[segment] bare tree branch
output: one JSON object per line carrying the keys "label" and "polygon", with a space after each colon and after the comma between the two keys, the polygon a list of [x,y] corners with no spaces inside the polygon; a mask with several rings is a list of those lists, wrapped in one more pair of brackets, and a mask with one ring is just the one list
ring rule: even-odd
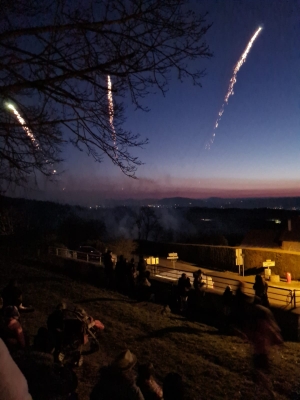
{"label": "bare tree branch", "polygon": [[[148,141],[122,128],[125,119],[123,99],[129,95],[135,107],[146,109],[140,100],[158,89],[163,95],[167,91],[170,72],[175,69],[180,80],[188,78],[196,85],[200,86],[204,71],[193,70],[191,61],[212,57],[204,38],[210,26],[205,19],[207,15],[197,15],[188,9],[188,0],[87,0],[81,4],[67,0],[14,0],[2,0],[2,11],[0,21],[0,182],[11,182],[18,185],[25,184],[32,173],[41,173],[53,179],[53,165],[61,160],[60,153],[61,147],[67,140],[80,150],[84,150],[100,163],[105,155],[128,176],[133,177],[141,161],[130,153],[133,147],[143,147]],[[108,93],[107,78],[109,74],[112,81],[113,109],[113,124],[111,117],[111,108],[108,103]],[[9,103],[13,105],[25,122],[21,125],[12,110],[8,108]]]}

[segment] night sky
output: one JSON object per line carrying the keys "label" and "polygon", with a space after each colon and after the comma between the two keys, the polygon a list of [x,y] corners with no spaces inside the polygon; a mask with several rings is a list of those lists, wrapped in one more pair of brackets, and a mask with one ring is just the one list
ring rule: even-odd
{"label": "night sky", "polygon": [[[147,97],[143,104],[150,108],[150,112],[136,111],[128,102],[126,127],[148,138],[150,143],[143,149],[135,150],[145,165],[138,168],[136,180],[126,177],[107,159],[101,165],[71,147],[64,150],[63,156],[67,161],[59,168],[64,171],[56,187],[46,183],[41,185],[41,192],[35,192],[34,197],[83,203],[92,203],[105,198],[157,198],[175,196],[202,198],[213,196],[227,197],[280,196],[300,196],[300,1],[296,0],[207,0],[203,1],[193,1],[192,5],[196,12],[208,11],[207,22],[213,24],[205,39],[214,55],[212,59],[200,60],[198,68],[206,68],[206,75],[202,80],[202,88],[193,86],[189,81],[179,82],[173,74],[166,98],[159,93]],[[209,151],[203,147],[213,131],[214,124],[226,93],[233,69],[251,37],[259,26],[263,27],[249,54],[246,62],[240,69],[234,89],[234,95],[230,99],[217,130],[214,143]]]}

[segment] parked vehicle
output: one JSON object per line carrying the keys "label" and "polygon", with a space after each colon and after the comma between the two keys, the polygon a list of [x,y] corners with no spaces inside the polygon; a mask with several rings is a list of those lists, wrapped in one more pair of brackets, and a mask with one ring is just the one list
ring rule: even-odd
{"label": "parked vehicle", "polygon": [[90,246],[80,246],[77,251],[77,259],[81,259],[83,260],[96,262],[100,262],[101,256],[101,252],[100,252],[96,249]]}

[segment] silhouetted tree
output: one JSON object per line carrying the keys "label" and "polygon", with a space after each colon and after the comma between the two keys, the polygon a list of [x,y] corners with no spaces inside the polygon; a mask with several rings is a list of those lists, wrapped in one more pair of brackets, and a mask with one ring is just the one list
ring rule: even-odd
{"label": "silhouetted tree", "polygon": [[134,240],[125,238],[123,237],[119,237],[121,238],[116,239],[111,242],[107,243],[107,247],[112,250],[114,254],[118,255],[123,255],[129,261],[133,255],[136,251],[138,246],[136,242]]}
{"label": "silhouetted tree", "polygon": [[86,220],[79,218],[75,216],[70,216],[64,220],[60,227],[59,232],[59,238],[61,242],[67,246],[72,249],[76,249],[80,245],[87,243],[88,241],[100,239],[105,238],[106,232],[106,228],[105,224],[101,221],[97,220]]}
{"label": "silhouetted tree", "polygon": [[[124,108],[122,100],[126,95],[136,107],[142,108],[141,99],[151,91],[166,92],[171,70],[175,70],[179,79],[189,78],[198,86],[204,71],[192,68],[199,63],[199,58],[211,56],[204,38],[209,27],[203,15],[189,11],[186,0],[102,0],[87,0],[80,2],[65,0],[56,1],[40,0],[2,0],[1,4],[0,29],[0,182],[14,182],[18,185],[25,184],[29,175],[37,171],[53,179],[53,164],[60,161],[59,151],[62,145],[69,141],[81,151],[85,151],[100,163],[105,155],[127,175],[133,177],[140,160],[131,153],[131,148],[143,146],[148,141],[122,128],[124,120]],[[108,106],[108,78],[112,83],[113,108]],[[25,121],[22,126],[8,105],[14,106]],[[191,64],[191,60],[198,63]]]}
{"label": "silhouetted tree", "polygon": [[138,239],[141,240],[147,240],[149,239],[151,235],[155,236],[155,239],[157,239],[157,233],[159,228],[161,228],[160,224],[159,223],[159,219],[153,208],[149,207],[141,207],[136,220],[136,224],[138,231]]}

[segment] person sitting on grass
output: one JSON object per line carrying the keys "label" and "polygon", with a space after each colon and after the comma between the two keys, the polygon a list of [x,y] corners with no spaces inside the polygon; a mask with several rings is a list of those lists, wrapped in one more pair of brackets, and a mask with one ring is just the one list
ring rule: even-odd
{"label": "person sitting on grass", "polygon": [[[23,374],[27,381],[28,387],[33,400],[79,400],[76,392],[78,384],[78,379],[75,373],[70,366],[55,363],[51,355],[34,351],[28,352],[19,352],[14,355],[14,360],[20,370]],[[15,397],[14,400],[24,400],[20,397]]]}
{"label": "person sitting on grass", "polygon": [[90,396],[90,400],[145,400],[145,399],[140,389],[136,383],[136,375],[134,370],[137,360],[136,356],[129,350],[123,350],[109,366],[100,368],[100,379],[92,391]]}
{"label": "person sitting on grass", "polygon": [[16,279],[11,279],[6,287],[2,290],[1,295],[3,304],[2,307],[4,309],[8,306],[13,306],[17,307],[18,311],[21,312],[33,312],[34,308],[31,306],[25,307],[22,303],[23,299],[22,292],[20,288]]}
{"label": "person sitting on grass", "polygon": [[58,304],[55,310],[52,314],[49,315],[47,322],[47,326],[49,333],[51,336],[54,343],[55,350],[54,353],[54,357],[57,361],[62,346],[63,334],[65,323],[66,304],[62,302]]}
{"label": "person sitting on grass", "polygon": [[159,400],[163,399],[163,394],[161,386],[155,381],[154,374],[154,368],[152,363],[146,363],[148,364],[143,364],[139,366],[138,375],[137,385],[139,386],[144,396],[145,400]]}
{"label": "person sitting on grass", "polygon": [[96,320],[91,316],[83,309],[75,309],[75,313],[84,321],[88,329],[93,329],[97,331],[101,331],[104,330],[104,326],[102,322],[101,321],[96,319]]}
{"label": "person sitting on grass", "polygon": [[22,305],[22,292],[20,288],[16,279],[11,279],[6,287],[2,290],[1,295],[3,302],[3,309],[4,309],[9,306],[14,306],[18,308]]}
{"label": "person sitting on grass", "polygon": [[34,342],[33,347],[34,350],[39,352],[51,354],[54,352],[55,347],[55,343],[53,338],[46,327],[40,327],[38,330],[37,334],[34,338]]}
{"label": "person sitting on grass", "polygon": [[25,342],[25,338],[22,326],[19,320],[20,319],[20,315],[16,306],[9,306],[4,309],[4,326],[3,339],[10,350],[16,350],[25,348],[26,344]]}

